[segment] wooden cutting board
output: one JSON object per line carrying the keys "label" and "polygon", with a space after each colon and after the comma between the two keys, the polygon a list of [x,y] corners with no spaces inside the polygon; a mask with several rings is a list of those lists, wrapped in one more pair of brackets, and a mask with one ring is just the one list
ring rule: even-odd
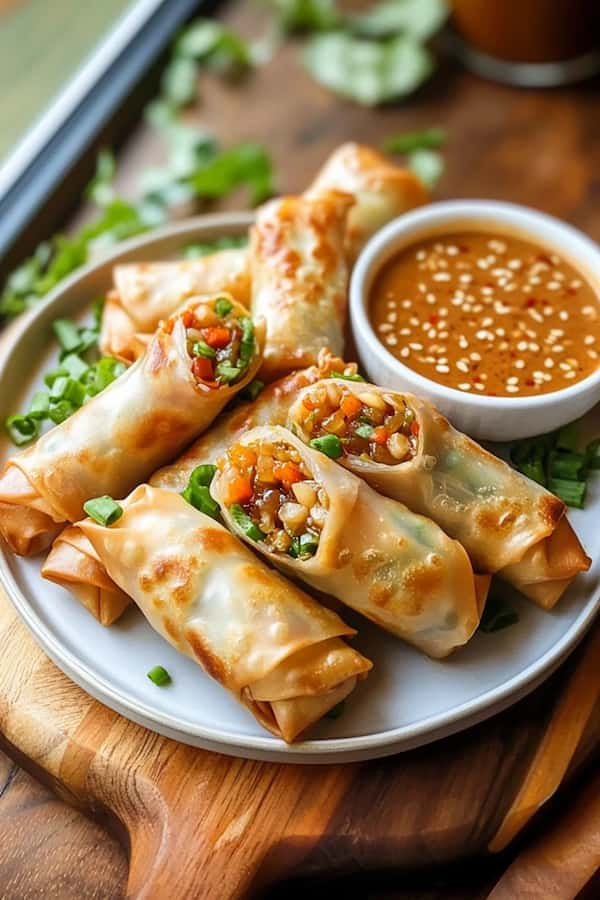
{"label": "wooden cutting board", "polygon": [[[428,865],[502,849],[562,783],[590,763],[600,744],[600,622],[562,668],[547,683],[510,710],[462,734],[412,752],[369,763],[322,766],[283,765],[235,759],[184,746],[136,726],[89,697],[57,669],[35,643],[4,594],[0,592],[0,727],[9,752],[53,787],[61,797],[112,825],[130,853],[129,897],[239,898],[284,876]],[[593,857],[564,856],[564,848],[559,852],[561,876],[578,889],[556,896],[573,897],[590,876]],[[552,874],[553,858],[542,854],[542,866]],[[566,840],[575,840],[573,827]]]}

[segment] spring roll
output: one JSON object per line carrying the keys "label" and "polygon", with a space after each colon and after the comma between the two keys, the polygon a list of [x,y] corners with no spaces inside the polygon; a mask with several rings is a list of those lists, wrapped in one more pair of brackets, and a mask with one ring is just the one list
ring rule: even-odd
{"label": "spring roll", "polygon": [[[285,423],[291,402],[300,389],[333,373],[355,374],[356,364],[347,364],[323,350],[319,356],[317,365],[291,374],[265,388],[254,402],[243,404],[222,414],[215,424],[194,443],[176,462],[158,470],[149,481],[154,486],[180,493],[187,487],[192,472],[201,464],[213,464],[246,431],[258,425]],[[63,530],[56,539],[42,570],[42,576],[68,589],[103,624],[111,624],[120,616],[127,604],[122,591],[111,580],[91,544],[82,534],[78,526],[74,525]]]}
{"label": "spring roll", "polygon": [[262,563],[222,526],[197,510],[176,494],[142,484],[123,503],[123,516],[108,528],[88,518],[79,524],[82,532],[88,538],[115,583],[135,601],[153,629],[184,655],[189,656],[242,703],[266,729],[290,743],[352,691],[360,678],[365,677],[372,663],[340,639],[355,633],[339,617]]}
{"label": "spring roll", "polygon": [[347,255],[351,263],[355,260],[363,246],[374,233],[389,221],[407,211],[428,202],[429,197],[423,183],[409,170],[394,165],[372,148],[354,143],[347,143],[340,146],[328,159],[306,193],[307,197],[316,197],[325,190],[335,189],[352,194],[355,198],[355,205],[349,210],[346,239]]}
{"label": "spring roll", "polygon": [[590,562],[565,515],[565,506],[560,500],[455,429],[430,403],[413,396],[359,382],[329,379],[303,389],[290,409],[289,427],[305,442],[331,435],[337,438],[340,449],[339,462],[385,495],[401,501],[414,510],[431,518],[466,548],[476,571],[496,573],[542,607],[551,609],[576,574],[589,568]]}
{"label": "spring roll", "polygon": [[245,434],[218,463],[211,490],[229,528],[250,543],[279,568],[358,611],[388,631],[437,659],[445,656],[469,640],[478,625],[481,605],[480,587],[487,591],[488,578],[478,583],[464,548],[445,534],[434,522],[414,513],[396,501],[381,496],[360,479],[338,465],[324,453],[306,446],[286,428],[264,425]]}
{"label": "spring roll", "polygon": [[152,335],[160,323],[176,311],[186,300],[194,296],[207,295],[223,292],[232,296],[247,309],[250,303],[249,257],[246,248],[223,250],[198,259],[172,262],[137,263],[119,265],[114,268],[114,289],[108,296],[103,313],[99,345],[102,352],[128,362],[135,360],[143,353]]}
{"label": "spring roll", "polygon": [[158,330],[144,357],[63,423],[48,431],[31,447],[8,460],[0,476],[0,531],[13,551],[27,555],[49,545],[59,524],[80,520],[85,500],[103,494],[121,497],[206,429],[225,405],[254,376],[260,364],[263,329],[261,322],[255,328],[245,309],[233,299],[223,296],[193,299]]}
{"label": "spring roll", "polygon": [[354,199],[350,195],[330,190],[311,199],[287,197],[272,201],[261,208],[251,232],[250,246],[252,294],[251,305],[253,315],[264,318],[266,323],[266,339],[261,379],[271,381],[295,369],[315,364],[322,348],[327,348],[337,355],[342,355],[347,302],[348,268],[344,252],[344,240],[347,216]]}

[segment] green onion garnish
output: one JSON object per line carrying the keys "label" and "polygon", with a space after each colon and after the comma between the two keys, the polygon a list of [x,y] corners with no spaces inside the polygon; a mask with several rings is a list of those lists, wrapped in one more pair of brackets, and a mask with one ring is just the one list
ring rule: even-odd
{"label": "green onion garnish", "polygon": [[254,401],[265,387],[265,383],[258,379],[254,379],[240,392],[240,396],[245,400]]}
{"label": "green onion garnish", "polygon": [[123,516],[123,508],[114,499],[107,495],[87,500],[82,506],[87,515],[99,524],[106,526],[110,526]]}
{"label": "green onion garnish", "polygon": [[252,520],[246,513],[240,504],[232,504],[229,508],[230,515],[237,526],[246,536],[255,541],[264,541],[265,535],[262,531]]}
{"label": "green onion garnish", "polygon": [[497,631],[515,624],[520,620],[517,612],[496,594],[490,594],[487,599],[481,618],[479,626],[479,630],[485,633],[489,633]]}
{"label": "green onion garnish", "polygon": [[364,377],[358,374],[347,374],[340,372],[332,372],[329,377],[348,381],[359,382],[365,382],[366,380]]}
{"label": "green onion garnish", "polygon": [[364,424],[360,424],[356,427],[354,432],[356,436],[363,438],[368,439],[373,436],[374,430],[373,425],[366,424],[362,423]]}
{"label": "green onion garnish", "polygon": [[88,370],[89,366],[78,354],[73,353],[69,353],[61,360],[61,370],[74,379],[79,380],[82,376]]}
{"label": "green onion garnish", "polygon": [[600,455],[598,452],[600,448],[600,437],[588,443],[585,452],[585,469],[600,469]]}
{"label": "green onion garnish", "polygon": [[560,450],[575,451],[577,447],[577,429],[575,423],[571,423],[559,429],[555,439],[555,447]]}
{"label": "green onion garnish", "polygon": [[50,391],[50,400],[58,400],[63,398],[63,395],[69,381],[68,375],[59,375],[53,382]]}
{"label": "green onion garnish", "polygon": [[222,318],[226,317],[233,309],[233,305],[230,300],[224,297],[216,299],[215,306],[215,311],[218,316]]}
{"label": "green onion garnish", "polygon": [[199,356],[212,359],[216,357],[216,351],[206,343],[202,340],[193,343],[192,350],[195,356]]}
{"label": "green onion garnish", "polygon": [[569,506],[583,509],[587,485],[586,481],[570,480],[550,477],[548,485],[548,489]]}
{"label": "green onion garnish", "polygon": [[47,416],[49,408],[49,396],[47,391],[39,390],[33,396],[27,416],[34,418],[45,419]]}
{"label": "green onion garnish", "polygon": [[548,468],[550,477],[554,478],[572,480],[578,480],[585,463],[586,459],[585,455],[577,453],[562,453],[553,451],[549,455],[549,461]]}
{"label": "green onion garnish", "polygon": [[52,324],[53,330],[62,349],[66,351],[71,352],[79,348],[81,344],[80,330],[76,324],[70,320],[66,319],[57,319]]}
{"label": "green onion garnish", "polygon": [[337,704],[330,709],[325,715],[327,718],[335,720],[339,718],[343,713],[345,709],[345,700],[343,700]]}
{"label": "green onion garnish", "polygon": [[6,418],[5,425],[7,431],[13,443],[17,446],[22,446],[31,442],[39,434],[39,421],[35,417],[19,415],[14,415]]}
{"label": "green onion garnish", "polygon": [[213,518],[218,518],[219,514],[219,506],[210,494],[209,487],[216,471],[216,466],[209,464],[204,464],[195,468],[192,472],[189,479],[188,485],[182,493],[182,497],[194,507],[205,514]]}
{"label": "green onion garnish", "polygon": [[309,446],[323,453],[331,459],[337,459],[343,455],[343,446],[340,438],[332,434],[327,434],[320,437],[314,438],[309,441]]}
{"label": "green onion garnish", "polygon": [[70,401],[61,399],[50,406],[48,416],[54,424],[60,424],[72,415],[78,408],[72,403]]}
{"label": "green onion garnish", "polygon": [[216,367],[215,374],[219,381],[225,384],[229,384],[236,380],[240,374],[241,370],[240,366],[232,366],[225,363],[219,363]]}
{"label": "green onion garnish", "polygon": [[289,555],[295,558],[308,558],[314,556],[318,549],[319,542],[315,535],[308,531],[300,536],[296,536],[292,539],[292,543],[288,551]]}
{"label": "green onion garnish", "polygon": [[158,665],[154,667],[147,673],[147,677],[156,685],[161,687],[170,684],[172,680],[168,672],[164,667]]}

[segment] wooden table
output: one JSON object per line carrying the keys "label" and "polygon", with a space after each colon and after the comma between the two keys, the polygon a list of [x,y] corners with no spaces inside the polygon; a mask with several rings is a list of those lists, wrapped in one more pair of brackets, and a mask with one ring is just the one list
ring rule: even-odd
{"label": "wooden table", "polygon": [[[312,82],[300,67],[295,46],[285,46],[273,61],[238,87],[225,86],[203,77],[203,103],[192,117],[216,132],[225,144],[249,138],[263,141],[272,150],[281,191],[300,191],[331,149],[344,140],[353,139],[377,145],[387,134],[430,125],[443,125],[449,132],[445,174],[437,191],[437,197],[488,197],[525,203],[570,220],[600,241],[600,81],[553,91],[517,90],[485,82],[444,61],[434,79],[420,93],[402,105],[374,111],[339,100]],[[122,847],[99,826],[61,802],[5,756],[0,753],[0,896],[5,900],[28,898],[115,898],[123,896],[127,865]],[[374,879],[363,885],[361,896],[408,900],[484,897],[511,859],[510,853],[496,861],[435,875],[403,877],[401,889],[397,877]],[[141,124],[121,150],[120,187],[132,193],[140,167],[160,162],[165,151],[157,137]],[[257,30],[255,10],[239,2],[226,7],[226,19],[248,34]],[[596,880],[580,896],[592,899],[600,888]],[[245,198],[233,197],[226,205],[239,208]],[[281,896],[297,896],[293,890],[282,889]],[[310,889],[314,897],[322,896],[318,889]],[[562,804],[574,801],[571,793]]]}

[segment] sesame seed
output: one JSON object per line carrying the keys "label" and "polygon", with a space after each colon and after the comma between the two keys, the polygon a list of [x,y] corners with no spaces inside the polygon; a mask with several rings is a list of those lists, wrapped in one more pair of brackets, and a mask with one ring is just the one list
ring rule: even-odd
{"label": "sesame seed", "polygon": [[450,370],[448,366],[446,365],[441,365],[439,364],[435,366],[436,370],[436,371],[442,374],[448,374]]}
{"label": "sesame seed", "polygon": [[506,391],[509,393],[516,393],[519,391],[519,387],[517,385],[513,384],[507,384],[506,387]]}
{"label": "sesame seed", "polygon": [[427,293],[426,298],[426,302],[431,305],[435,304],[436,300],[435,294],[431,293]]}
{"label": "sesame seed", "polygon": [[554,308],[549,305],[547,305],[543,307],[542,311],[543,315],[547,317],[551,316],[554,312]]}
{"label": "sesame seed", "polygon": [[419,318],[415,316],[413,316],[409,318],[409,323],[415,327],[419,326],[420,322]]}
{"label": "sesame seed", "polygon": [[409,336],[412,332],[411,328],[403,327],[404,328],[400,329],[399,334],[403,336]]}
{"label": "sesame seed", "polygon": [[439,282],[447,282],[451,280],[451,275],[447,272],[436,272],[432,277],[434,281]]}
{"label": "sesame seed", "polygon": [[538,312],[534,309],[529,309],[528,312],[529,316],[535,321],[539,323],[543,323],[543,316]]}
{"label": "sesame seed", "polygon": [[397,313],[393,312],[389,312],[391,313],[388,313],[387,318],[388,322],[393,323],[397,322]]}
{"label": "sesame seed", "polygon": [[412,305],[412,301],[408,298],[402,300],[401,304],[402,308],[407,309],[409,309]]}
{"label": "sesame seed", "polygon": [[540,348],[538,344],[534,342],[530,342],[528,345],[528,348],[531,352],[538,353]]}
{"label": "sesame seed", "polygon": [[486,328],[492,325],[494,320],[490,317],[485,317],[482,321],[481,325],[485,328]]}
{"label": "sesame seed", "polygon": [[383,323],[378,326],[378,331],[382,333],[393,331],[393,327],[391,324],[387,323]]}
{"label": "sesame seed", "polygon": [[566,321],[569,319],[569,315],[567,311],[562,309],[559,313],[559,317],[562,321]]}
{"label": "sesame seed", "polygon": [[555,280],[552,280],[548,282],[546,286],[548,290],[553,291],[560,289],[560,285],[561,286],[559,282]]}
{"label": "sesame seed", "polygon": [[469,372],[469,367],[468,363],[461,360],[456,363],[456,368],[465,373]]}
{"label": "sesame seed", "polygon": [[447,255],[451,256],[455,256],[458,255],[459,251],[458,247],[454,245],[447,245],[446,247],[446,251]]}
{"label": "sesame seed", "polygon": [[547,357],[544,361],[544,363],[545,367],[549,368],[553,368],[554,366],[554,361],[551,357]]}
{"label": "sesame seed", "polygon": [[511,376],[506,379],[507,386],[508,385],[517,385],[519,380],[517,376]]}
{"label": "sesame seed", "polygon": [[504,337],[506,333],[504,328],[500,327],[499,327],[495,329],[495,331],[496,335],[500,337]]}
{"label": "sesame seed", "polygon": [[525,341],[519,341],[517,345],[517,350],[522,352],[523,351],[527,350],[529,344]]}
{"label": "sesame seed", "polygon": [[464,273],[459,276],[459,282],[463,284],[469,284],[473,281],[473,277],[470,273]]}
{"label": "sesame seed", "polygon": [[466,382],[465,383],[461,383],[457,385],[460,390],[467,391],[471,389],[471,387],[470,383]]}
{"label": "sesame seed", "polygon": [[476,382],[475,385],[475,389],[481,391],[482,391],[485,389],[485,385],[484,384],[480,382]]}
{"label": "sesame seed", "polygon": [[469,342],[468,341],[464,336],[460,336],[459,340],[458,341],[459,346],[461,349],[465,349],[469,346]]}
{"label": "sesame seed", "polygon": [[586,350],[587,354],[589,358],[593,359],[597,359],[598,355],[597,351],[593,350]]}
{"label": "sesame seed", "polygon": [[481,287],[481,294],[485,296],[492,296],[494,292],[493,288],[485,286],[487,287]]}
{"label": "sesame seed", "polygon": [[449,332],[444,330],[445,331],[440,331],[438,336],[442,339],[444,340],[448,338],[449,334]]}
{"label": "sesame seed", "polygon": [[570,282],[569,286],[573,289],[578,289],[582,286],[582,282],[578,279],[574,279]]}
{"label": "sesame seed", "polygon": [[410,351],[408,347],[403,347],[400,351],[400,355],[402,358],[406,358],[410,355]]}
{"label": "sesame seed", "polygon": [[521,359],[517,359],[514,363],[514,367],[518,369],[523,369],[525,366],[525,361]]}
{"label": "sesame seed", "polygon": [[416,351],[420,351],[423,350],[423,345],[420,343],[416,342],[412,342],[408,344],[409,348]]}
{"label": "sesame seed", "polygon": [[568,372],[567,371],[564,375],[564,378],[569,379],[575,378],[576,376],[576,372],[572,370]]}
{"label": "sesame seed", "polygon": [[563,371],[567,371],[571,370],[571,365],[565,361],[559,361],[559,366]]}
{"label": "sesame seed", "polygon": [[507,264],[510,269],[514,271],[517,271],[522,268],[522,262],[518,259],[514,258],[516,259],[511,259]]}
{"label": "sesame seed", "polygon": [[419,249],[416,254],[416,260],[421,261],[425,260],[426,256],[426,251],[423,249]]}
{"label": "sesame seed", "polygon": [[594,343],[596,338],[592,335],[586,335],[584,339],[584,344],[586,345],[590,345]]}
{"label": "sesame seed", "polygon": [[398,342],[398,340],[396,336],[392,334],[385,336],[385,341],[387,345],[392,346],[396,346]]}
{"label": "sesame seed", "polygon": [[427,291],[427,287],[425,283],[420,282],[418,285],[418,289],[420,293],[426,293]]}
{"label": "sesame seed", "polygon": [[471,352],[470,355],[470,359],[475,362],[477,362],[481,361],[481,357],[482,358],[480,354],[476,352]]}

